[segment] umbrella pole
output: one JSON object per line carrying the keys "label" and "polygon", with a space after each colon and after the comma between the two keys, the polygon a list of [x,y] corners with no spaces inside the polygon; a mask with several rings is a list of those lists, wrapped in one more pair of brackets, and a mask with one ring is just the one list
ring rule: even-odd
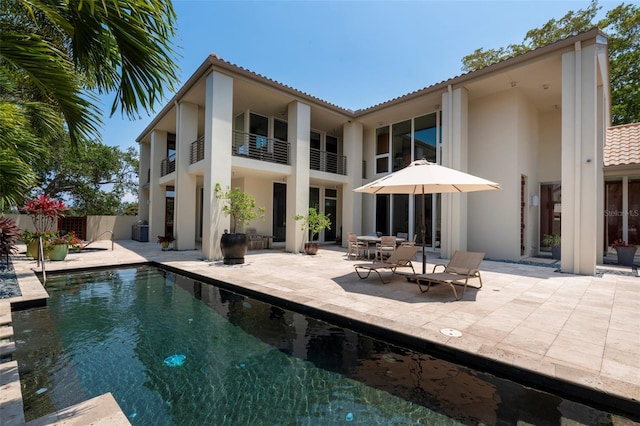
{"label": "umbrella pole", "polygon": [[424,184],[422,187],[422,227],[421,231],[422,245],[422,274],[426,274],[426,263],[425,250],[426,240],[425,242],[426,234],[426,225],[425,212],[426,210],[425,205],[425,201]]}

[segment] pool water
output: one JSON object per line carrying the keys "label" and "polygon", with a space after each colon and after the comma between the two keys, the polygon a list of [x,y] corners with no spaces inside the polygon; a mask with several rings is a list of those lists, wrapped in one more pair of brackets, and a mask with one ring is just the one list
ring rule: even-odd
{"label": "pool water", "polygon": [[147,266],[50,276],[46,285],[50,295],[47,307],[14,312],[13,323],[26,420],[30,420],[110,391],[133,425],[333,425],[337,424],[380,425],[518,424],[559,424],[569,419],[576,424],[612,424],[612,415],[586,406],[384,342],[380,340],[167,271]]}

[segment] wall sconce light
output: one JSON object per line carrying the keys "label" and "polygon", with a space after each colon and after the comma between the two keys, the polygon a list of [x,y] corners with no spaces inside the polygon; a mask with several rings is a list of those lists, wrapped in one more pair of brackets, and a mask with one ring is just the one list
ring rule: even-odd
{"label": "wall sconce light", "polygon": [[531,198],[530,205],[534,207],[537,207],[539,204],[539,196],[537,195],[532,195]]}
{"label": "wall sconce light", "polygon": [[517,86],[517,82],[513,80],[512,80],[510,84],[511,84],[511,87],[515,87]]}
{"label": "wall sconce light", "polygon": [[543,84],[542,86],[544,90],[548,90],[550,86],[549,84]]}

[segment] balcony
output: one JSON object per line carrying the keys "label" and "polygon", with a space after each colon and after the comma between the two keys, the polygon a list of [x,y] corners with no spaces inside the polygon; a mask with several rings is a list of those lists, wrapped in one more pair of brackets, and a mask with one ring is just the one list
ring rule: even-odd
{"label": "balcony", "polygon": [[176,158],[175,154],[172,155],[166,158],[161,161],[160,170],[160,175],[161,177],[169,174],[175,171],[176,163]]}
{"label": "balcony", "polygon": [[244,157],[257,160],[288,165],[290,164],[290,145],[288,142],[249,133],[234,131],[233,137],[232,156]]}
{"label": "balcony", "polygon": [[347,175],[347,166],[346,157],[344,156],[329,152],[311,148],[310,151],[310,169],[325,172],[342,175]]}
{"label": "balcony", "polygon": [[195,141],[191,143],[190,158],[190,164],[196,163],[204,159],[204,137],[200,137]]}

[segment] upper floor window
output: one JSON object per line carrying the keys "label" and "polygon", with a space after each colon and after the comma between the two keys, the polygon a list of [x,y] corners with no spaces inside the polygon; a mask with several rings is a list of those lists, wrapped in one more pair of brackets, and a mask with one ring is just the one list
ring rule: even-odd
{"label": "upper floor window", "polygon": [[423,158],[431,162],[439,162],[441,146],[440,133],[440,111],[421,116],[376,129],[375,152],[376,168],[374,173],[378,174],[401,169],[409,165],[411,161]]}
{"label": "upper floor window", "polygon": [[380,128],[376,129],[376,173],[385,173],[389,171],[389,143],[390,139],[389,126],[387,126]]}

